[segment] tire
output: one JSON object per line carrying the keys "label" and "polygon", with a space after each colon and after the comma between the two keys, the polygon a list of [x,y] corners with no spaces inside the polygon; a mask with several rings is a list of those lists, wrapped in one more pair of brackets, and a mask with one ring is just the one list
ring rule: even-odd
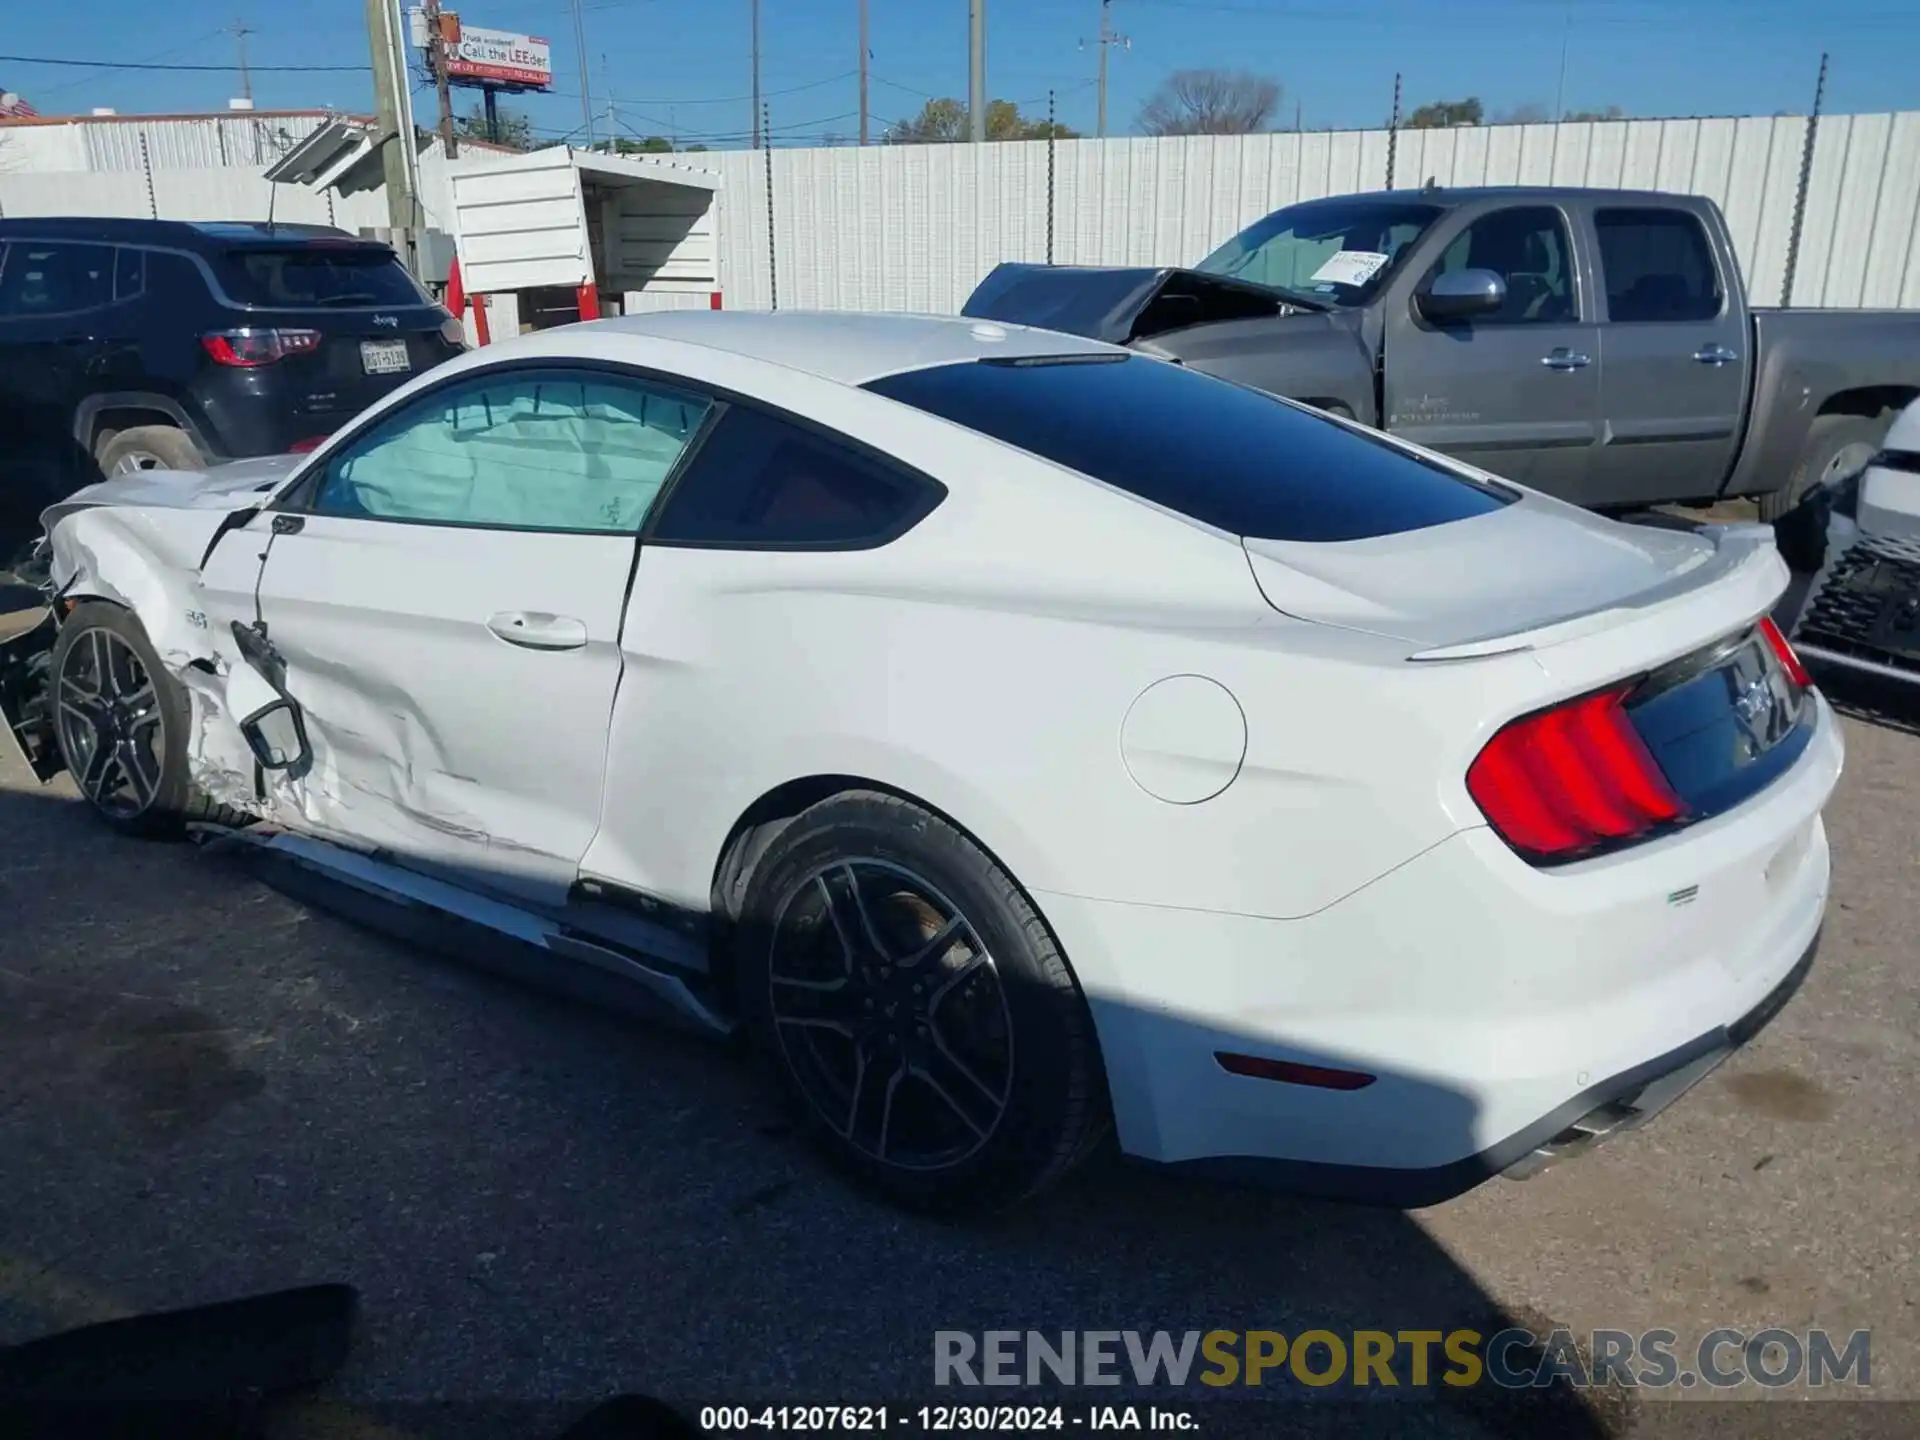
{"label": "tire", "polygon": [[1008,1208],[1059,1180],[1094,1149],[1110,1127],[1104,1072],[1088,1004],[1050,931],[1013,879],[963,833],[910,801],[875,792],[849,791],[815,804],[782,830],[752,867],[733,929],[734,976],[745,1029],[806,1130],[841,1170],[900,1205],[933,1214],[980,1216]]}
{"label": "tire", "polygon": [[1804,573],[1815,573],[1824,562],[1832,482],[1862,468],[1880,446],[1888,427],[1887,419],[1835,414],[1816,417],[1787,487],[1758,498],[1758,519],[1774,525],[1778,547],[1791,569]]}
{"label": "tire", "polygon": [[206,462],[192,439],[183,431],[169,424],[139,426],[119,432],[98,447],[96,459],[102,475],[112,477],[150,469],[201,470]]}
{"label": "tire", "polygon": [[[186,750],[191,717],[188,695],[161,664],[137,617],[125,609],[99,601],[79,604],[62,624],[48,667],[56,734],[63,762],[88,804],[105,823],[124,834],[146,837],[177,837],[190,820],[240,828],[251,818],[203,796],[189,781]],[[93,783],[89,763],[101,754],[100,745],[118,740],[128,748]],[[100,684],[103,665],[113,684]],[[109,771],[119,771],[118,785]]]}

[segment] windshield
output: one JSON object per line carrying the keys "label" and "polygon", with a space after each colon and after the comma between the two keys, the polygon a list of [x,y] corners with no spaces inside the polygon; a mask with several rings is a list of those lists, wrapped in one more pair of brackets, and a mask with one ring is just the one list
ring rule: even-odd
{"label": "windshield", "polygon": [[1194,267],[1201,272],[1235,278],[1345,306],[1363,304],[1387,281],[1399,257],[1442,212],[1435,206],[1332,199],[1302,203],[1276,211],[1241,232]]}
{"label": "windshield", "polygon": [[410,306],[426,303],[420,289],[392,252],[370,245],[331,249],[312,247],[283,250],[248,248],[229,252],[226,270],[239,300],[256,305],[301,307]]}

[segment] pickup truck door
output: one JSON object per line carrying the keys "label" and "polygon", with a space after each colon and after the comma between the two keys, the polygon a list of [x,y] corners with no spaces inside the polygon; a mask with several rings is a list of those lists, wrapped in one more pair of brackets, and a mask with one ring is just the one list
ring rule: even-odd
{"label": "pickup truck door", "polygon": [[610,722],[623,665],[620,635],[642,519],[706,413],[708,402],[614,372],[557,366],[468,374],[412,397],[317,459],[290,494],[247,527],[262,542],[257,609],[315,752],[299,803],[306,822],[335,837],[369,844],[518,899],[560,905],[600,824]]}
{"label": "pickup truck door", "polygon": [[[1600,420],[1600,356],[1590,288],[1582,285],[1568,216],[1555,205],[1527,205],[1482,212],[1439,237],[1440,254],[1403,297],[1389,297],[1384,348],[1384,429],[1574,503],[1587,503]],[[1500,274],[1508,290],[1505,306],[1494,314],[1440,327],[1421,316],[1412,299],[1439,274],[1481,268]]]}
{"label": "pickup truck door", "polygon": [[1731,467],[1741,429],[1750,370],[1750,331],[1738,277],[1695,213],[1682,207],[1641,205],[1597,207],[1592,214],[1598,285],[1607,306],[1600,336],[1602,441],[1595,463],[1595,504],[1647,504],[1710,498],[1717,495]]}

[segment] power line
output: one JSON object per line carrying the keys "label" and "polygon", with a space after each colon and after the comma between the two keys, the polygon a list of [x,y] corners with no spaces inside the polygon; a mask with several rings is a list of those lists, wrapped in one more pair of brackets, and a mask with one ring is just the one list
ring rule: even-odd
{"label": "power line", "polygon": [[[208,43],[225,35],[226,30],[214,30],[148,56],[143,61],[129,62],[108,62],[108,73],[113,73],[140,65],[164,60],[169,57]],[[47,96],[62,93],[88,83],[98,77],[84,76],[74,80],[46,88],[36,87],[36,99],[43,99]]]}
{"label": "power line", "polygon": [[[234,65],[190,64],[163,64],[151,62],[126,62],[12,55],[0,55],[0,62],[106,70],[129,70],[183,72],[213,72],[232,73]],[[364,73],[372,69],[369,64],[353,65],[286,65],[249,67],[253,73]]]}

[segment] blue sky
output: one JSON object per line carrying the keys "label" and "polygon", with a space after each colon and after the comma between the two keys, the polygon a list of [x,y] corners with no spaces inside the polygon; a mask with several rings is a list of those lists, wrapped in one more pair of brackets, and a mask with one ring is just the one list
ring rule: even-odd
{"label": "blue sky", "polygon": [[[1248,68],[1284,86],[1282,124],[1348,128],[1385,122],[1396,70],[1403,73],[1408,105],[1477,93],[1492,113],[1529,103],[1554,106],[1565,36],[1567,108],[1615,105],[1644,116],[1805,111],[1823,47],[1833,55],[1828,112],[1920,108],[1920,69],[1913,63],[1910,0],[1864,0],[1820,6],[1797,0],[1382,0],[1360,7],[1327,0],[1112,0],[1113,27],[1132,43],[1111,53],[1110,130],[1125,134],[1144,96],[1177,67]],[[360,0],[305,0],[296,6],[253,0],[92,0],[88,5],[25,0],[12,7],[0,48],[13,55],[164,64],[232,65],[236,41],[221,28],[243,20],[254,66],[366,66],[367,46]],[[603,113],[610,88],[622,129],[733,145],[749,127],[749,0],[585,0],[591,93]],[[762,78],[778,143],[808,143],[857,133],[857,0],[762,0]],[[1044,114],[1047,90],[1057,90],[1062,121],[1092,133],[1094,89],[1099,0],[989,0],[988,91]],[[874,126],[915,113],[928,95],[965,95],[967,0],[870,0]],[[0,61],[0,88],[17,90],[46,114],[109,105],[122,112],[220,108],[236,88],[232,72],[98,71]],[[553,45],[556,95],[515,102],[552,138],[582,125],[578,51],[566,0],[461,0],[466,23],[546,35]],[[370,78],[362,69],[254,75],[256,105],[368,107]],[[416,96],[417,116],[430,124],[431,94]]]}

